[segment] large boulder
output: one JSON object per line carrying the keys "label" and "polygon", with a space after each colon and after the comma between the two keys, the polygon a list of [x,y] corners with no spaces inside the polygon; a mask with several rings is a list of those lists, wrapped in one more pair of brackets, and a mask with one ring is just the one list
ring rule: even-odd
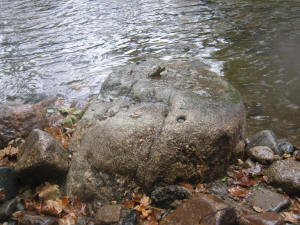
{"label": "large boulder", "polygon": [[135,64],[116,68],[103,84],[101,91],[102,99],[91,104],[78,126],[70,146],[74,152],[73,159],[67,181],[66,190],[69,195],[76,195],[82,198],[91,198],[110,199],[117,196],[126,182],[134,180],[147,191],[151,191],[155,185],[162,185],[171,184],[181,181],[197,182],[211,180],[223,174],[232,158],[235,146],[244,139],[245,131],[245,110],[239,94],[230,84],[214,73],[205,70],[200,63],[170,62],[151,60],[138,65]]}

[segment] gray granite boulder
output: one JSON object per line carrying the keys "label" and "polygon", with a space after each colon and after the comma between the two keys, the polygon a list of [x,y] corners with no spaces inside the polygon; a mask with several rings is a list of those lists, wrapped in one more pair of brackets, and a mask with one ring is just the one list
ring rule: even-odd
{"label": "gray granite boulder", "polygon": [[245,109],[239,94],[230,84],[214,73],[203,69],[203,65],[198,63],[170,62],[151,60],[138,65],[134,64],[128,66],[116,68],[103,84],[101,91],[101,100],[91,104],[78,126],[70,146],[74,152],[72,163],[68,175],[66,189],[68,195],[76,195],[82,198],[98,198],[106,200],[118,197],[126,182],[134,180],[147,191],[153,190],[154,185],[161,185],[172,184],[178,181],[192,181],[197,182],[211,180],[217,176],[224,174],[226,168],[234,156],[234,148],[245,137]]}

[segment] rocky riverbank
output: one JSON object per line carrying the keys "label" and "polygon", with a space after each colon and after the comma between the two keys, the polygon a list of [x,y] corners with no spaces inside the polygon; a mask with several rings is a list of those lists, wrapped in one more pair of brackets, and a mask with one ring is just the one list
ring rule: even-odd
{"label": "rocky riverbank", "polygon": [[0,221],[4,224],[61,224],[118,224],[122,225],[149,224],[178,225],[201,224],[243,225],[254,224],[298,224],[300,216],[300,158],[299,149],[284,139],[278,139],[272,131],[264,130],[252,137],[246,138],[245,108],[238,92],[228,83],[215,74],[205,69],[204,65],[194,62],[169,62],[150,60],[140,64],[116,68],[103,84],[99,100],[91,101],[86,108],[79,103],[63,107],[62,99],[55,98],[35,104],[0,105],[0,141],[2,146],[9,145],[1,151],[0,185],[1,193]]}

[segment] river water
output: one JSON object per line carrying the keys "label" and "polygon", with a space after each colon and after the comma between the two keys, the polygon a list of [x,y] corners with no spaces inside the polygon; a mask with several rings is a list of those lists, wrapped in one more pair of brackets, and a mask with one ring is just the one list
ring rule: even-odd
{"label": "river water", "polygon": [[295,144],[300,144],[300,0],[212,0],[208,1],[194,0],[54,0],[0,0],[0,98],[1,102],[14,101],[23,101],[33,94],[47,93],[64,95],[66,99],[85,98],[98,93],[102,82],[114,66],[143,60],[148,57],[167,59],[179,58],[186,59],[193,58],[206,62],[215,71],[231,82],[242,93],[248,112],[249,135],[263,129],[271,129],[280,137],[286,137]]}

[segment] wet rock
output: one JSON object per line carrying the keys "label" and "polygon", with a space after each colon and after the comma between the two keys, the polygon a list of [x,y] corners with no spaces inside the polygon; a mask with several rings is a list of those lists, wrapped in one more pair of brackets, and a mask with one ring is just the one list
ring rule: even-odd
{"label": "wet rock", "polygon": [[[112,196],[117,197],[121,184],[111,177],[117,175],[128,181],[133,180],[149,193],[153,190],[154,186],[164,186],[172,184],[179,180],[201,182],[214,179],[224,173],[234,156],[233,150],[238,143],[244,139],[245,123],[245,110],[239,94],[232,86],[213,73],[204,69],[196,63],[170,62],[152,60],[140,64],[116,68],[103,84],[101,91],[102,99],[91,104],[82,119],[78,124],[70,145],[74,153],[67,181],[67,194],[72,196],[76,195],[82,198],[98,198],[104,200],[111,200]],[[99,177],[99,173],[104,173],[108,176]],[[90,179],[86,180],[87,174]],[[97,182],[100,178],[101,182]]]}
{"label": "wet rock", "polygon": [[190,191],[187,189],[181,186],[175,185],[169,185],[171,186],[161,187],[155,188],[155,189],[151,194],[151,199],[153,204],[157,205],[162,208],[168,208],[170,204],[176,200],[182,200],[190,197],[191,195]]}
{"label": "wet rock", "polygon": [[273,153],[278,155],[282,155],[283,152],[278,148],[277,139],[274,133],[270,130],[264,130],[258,133],[254,136],[249,139],[249,142],[247,146],[247,149],[249,149],[255,146],[266,146],[272,149]]}
{"label": "wet rock", "polygon": [[[125,215],[122,215],[123,218],[119,221],[119,225],[137,225],[138,221],[137,218],[138,220],[138,214],[136,210],[128,210]],[[125,212],[125,210],[121,210],[124,212]]]}
{"label": "wet rock", "polygon": [[213,182],[208,186],[210,186],[209,190],[214,194],[215,194],[219,196],[224,196],[229,193],[228,192],[226,183],[218,179],[219,180],[217,180]]}
{"label": "wet rock", "polygon": [[18,193],[19,184],[15,170],[11,168],[7,167],[0,167],[0,190],[3,190],[5,193],[5,200],[8,200],[14,198]]}
{"label": "wet rock", "polygon": [[23,145],[21,147],[19,151],[18,158],[18,162],[15,168],[22,182],[27,183],[38,183],[42,181],[54,181],[58,180],[66,175],[69,166],[68,161],[69,152],[63,147],[59,141],[49,134],[47,132],[35,129],[30,134]]}
{"label": "wet rock", "polygon": [[239,225],[282,225],[284,224],[284,220],[283,219],[279,214],[272,212],[266,212],[264,213],[260,213],[249,215],[243,216],[240,218],[239,219]]}
{"label": "wet rock", "polygon": [[248,153],[250,157],[259,162],[263,164],[268,164],[274,161],[274,155],[273,150],[266,146],[256,146],[251,148],[250,149]]}
{"label": "wet rock", "polygon": [[121,205],[103,205],[96,213],[95,220],[95,224],[98,225],[105,225],[116,224],[119,222],[121,213]]}
{"label": "wet rock", "polygon": [[47,126],[47,121],[44,108],[43,106],[39,105],[20,104],[8,105],[0,104],[0,147],[5,145],[11,140],[20,137],[26,137],[33,129],[37,128],[42,129]]}
{"label": "wet rock", "polygon": [[193,225],[228,225],[232,224],[232,225],[236,223],[236,214],[234,209],[215,196],[206,194],[197,194],[185,202],[173,212],[161,220],[160,225],[188,225],[186,224]]}
{"label": "wet rock", "polygon": [[253,206],[259,207],[265,211],[271,211],[278,212],[283,209],[288,207],[290,204],[290,199],[286,197],[281,194],[278,193],[267,189],[262,187],[261,187],[256,190],[254,190],[252,194],[247,198],[247,201]]}
{"label": "wet rock", "polygon": [[294,150],[294,146],[289,142],[285,139],[281,139],[279,140],[278,141],[278,147],[280,150],[282,152],[286,154],[292,154]]}
{"label": "wet rock", "polygon": [[16,211],[16,208],[18,201],[15,197],[14,199],[12,199],[6,202],[0,206],[0,221],[3,221],[9,218],[12,214],[13,213]]}
{"label": "wet rock", "polygon": [[300,195],[300,162],[296,161],[293,159],[289,159],[285,160],[281,160],[273,162],[271,165],[266,171],[265,169],[265,174],[268,178],[268,181],[273,185],[281,187],[284,191],[293,195]]}
{"label": "wet rock", "polygon": [[24,212],[18,219],[18,224],[21,225],[57,225],[59,224],[57,218],[48,216],[37,215],[31,212]]}

